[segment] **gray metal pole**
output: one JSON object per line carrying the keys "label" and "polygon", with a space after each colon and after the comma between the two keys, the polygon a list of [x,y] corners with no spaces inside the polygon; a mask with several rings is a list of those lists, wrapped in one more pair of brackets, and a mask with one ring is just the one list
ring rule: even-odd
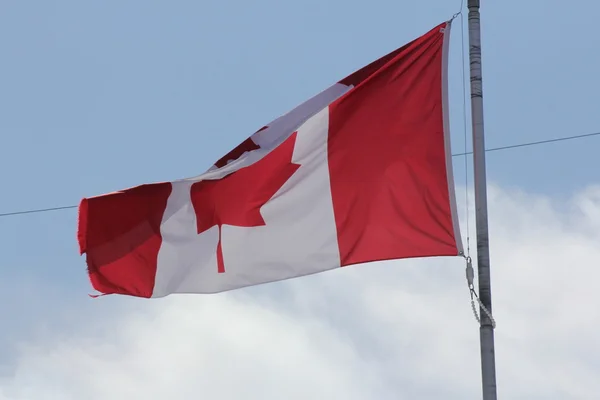
{"label": "gray metal pole", "polygon": [[[482,304],[492,313],[488,223],[487,194],[484,130],[483,101],[481,55],[480,14],[480,0],[468,0],[469,55],[470,63],[471,101],[472,132],[473,138],[474,182],[476,213],[477,255],[479,295]],[[497,396],[496,389],[495,355],[494,344],[494,333],[491,319],[480,309],[481,320],[480,327],[480,343],[483,400],[496,400]]]}

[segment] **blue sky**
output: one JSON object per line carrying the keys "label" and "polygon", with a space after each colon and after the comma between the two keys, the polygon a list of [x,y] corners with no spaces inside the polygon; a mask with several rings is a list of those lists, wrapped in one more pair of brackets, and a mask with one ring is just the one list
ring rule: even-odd
{"label": "blue sky", "polygon": [[[458,9],[460,1],[313,1],[171,1],[127,0],[93,1],[5,1],[0,12],[0,179],[3,189],[0,198],[0,212],[77,204],[81,198],[147,182],[169,180],[196,175],[261,126],[350,73],[450,18]],[[600,78],[600,37],[596,28],[600,2],[583,0],[570,7],[563,0],[497,1],[482,0],[482,24],[486,141],[490,147],[600,131]],[[111,298],[90,301],[84,259],[79,257],[75,238],[76,212],[66,211],[0,219],[0,319],[0,372],[13,370],[18,345],[50,335],[59,337],[73,326],[92,323],[89,314],[108,316],[117,308],[141,306],[138,299]],[[506,190],[520,190],[561,204],[590,185],[598,184],[597,153],[600,137],[488,154],[489,183]],[[450,60],[451,117],[454,152],[463,152],[460,25],[454,24]],[[457,185],[464,185],[463,159],[454,159]],[[260,297],[261,290],[285,296],[285,285],[248,291]]]}

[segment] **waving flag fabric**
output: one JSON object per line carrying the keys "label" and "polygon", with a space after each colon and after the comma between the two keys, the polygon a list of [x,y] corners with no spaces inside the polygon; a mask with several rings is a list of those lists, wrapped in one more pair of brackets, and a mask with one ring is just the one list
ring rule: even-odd
{"label": "waving flag fabric", "polygon": [[161,297],[175,293],[213,293],[301,276],[366,262],[415,257],[456,256],[462,252],[454,198],[449,139],[446,90],[447,56],[450,22],[437,26],[429,32],[348,76],[257,131],[199,176],[171,182],[148,184],[82,200],[79,209],[78,237],[81,253],[85,252],[91,284],[101,293],[151,297]]}

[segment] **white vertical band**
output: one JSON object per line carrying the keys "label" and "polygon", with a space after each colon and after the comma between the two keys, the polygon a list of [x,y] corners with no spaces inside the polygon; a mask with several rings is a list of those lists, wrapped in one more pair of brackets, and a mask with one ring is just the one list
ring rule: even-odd
{"label": "white vertical band", "polygon": [[444,32],[442,52],[442,98],[443,120],[444,137],[446,161],[446,166],[450,204],[454,233],[456,244],[459,254],[463,254],[464,252],[458,217],[456,197],[453,170],[449,116],[448,78],[448,60],[451,25],[452,21],[448,21],[444,28]]}

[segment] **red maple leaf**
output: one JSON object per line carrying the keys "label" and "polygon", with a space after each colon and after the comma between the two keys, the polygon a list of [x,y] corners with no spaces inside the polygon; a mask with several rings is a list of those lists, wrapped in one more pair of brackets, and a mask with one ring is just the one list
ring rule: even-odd
{"label": "red maple leaf", "polygon": [[[221,168],[226,165],[230,161],[237,160],[243,153],[252,151],[260,148],[260,146],[253,141],[251,137],[249,137],[236,147],[216,162],[215,165],[216,167]],[[268,128],[264,126],[255,133],[255,134],[264,130]]]}
{"label": "red maple leaf", "polygon": [[221,235],[222,225],[228,225],[242,227],[266,226],[260,210],[288,180],[300,166],[291,162],[297,134],[295,131],[291,136],[256,163],[240,169],[221,179],[201,181],[192,185],[191,192],[191,199],[197,218],[198,235],[216,225],[219,229],[219,236],[217,250],[217,262],[219,274],[225,272],[221,241]]}

